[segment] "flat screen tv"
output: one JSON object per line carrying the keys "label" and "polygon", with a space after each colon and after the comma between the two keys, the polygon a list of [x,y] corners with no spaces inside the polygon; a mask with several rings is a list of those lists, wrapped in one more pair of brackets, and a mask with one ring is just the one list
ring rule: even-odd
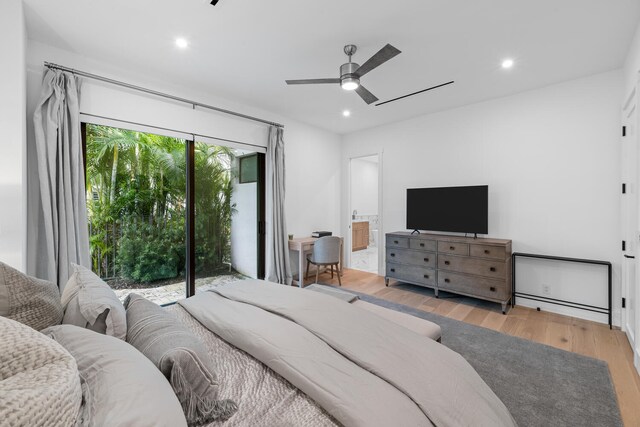
{"label": "flat screen tv", "polygon": [[482,234],[488,234],[488,185],[481,186],[447,187],[407,189],[406,228],[412,230],[420,230]]}

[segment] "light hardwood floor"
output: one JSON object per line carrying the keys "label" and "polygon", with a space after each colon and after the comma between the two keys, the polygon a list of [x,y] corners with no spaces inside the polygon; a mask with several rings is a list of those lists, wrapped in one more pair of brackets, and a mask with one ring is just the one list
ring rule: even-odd
{"label": "light hardwood floor", "polygon": [[[343,288],[350,289],[479,326],[598,359],[608,362],[611,375],[615,388],[622,416],[625,426],[640,426],[640,379],[633,365],[633,358],[631,348],[624,333],[618,329],[610,330],[607,325],[517,306],[503,316],[498,308],[494,311],[474,304],[467,299],[439,299],[396,288],[385,286],[383,277],[370,273],[345,269],[342,279]],[[330,274],[325,273],[320,276],[319,282],[325,284],[338,285],[337,278],[331,279]]]}

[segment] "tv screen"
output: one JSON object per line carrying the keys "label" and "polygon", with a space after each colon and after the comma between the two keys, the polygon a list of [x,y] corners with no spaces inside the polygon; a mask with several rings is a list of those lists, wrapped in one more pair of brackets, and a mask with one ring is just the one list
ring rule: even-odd
{"label": "tv screen", "polygon": [[431,188],[407,189],[407,229],[452,232],[488,234],[488,186],[483,186],[447,187]]}

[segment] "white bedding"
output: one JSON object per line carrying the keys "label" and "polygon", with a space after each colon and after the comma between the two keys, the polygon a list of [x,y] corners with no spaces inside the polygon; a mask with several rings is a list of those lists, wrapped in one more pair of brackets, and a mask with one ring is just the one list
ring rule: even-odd
{"label": "white bedding", "polygon": [[514,426],[515,422],[504,405],[465,360],[459,355],[443,346],[366,311],[325,295],[255,280],[249,280],[218,287],[211,293],[202,293],[179,303],[194,317],[226,341],[248,352],[283,376],[317,402],[340,423],[351,426],[423,425],[452,426]]}
{"label": "white bedding", "polygon": [[216,373],[220,382],[220,398],[229,398],[237,402],[239,406],[237,413],[226,422],[216,422],[209,425],[211,427],[223,426],[227,427],[244,426],[270,427],[277,426],[325,427],[339,426],[337,422],[311,399],[283,378],[265,365],[243,351],[229,344],[207,329],[178,304],[166,308],[172,313],[197,336],[201,339],[218,368]]}

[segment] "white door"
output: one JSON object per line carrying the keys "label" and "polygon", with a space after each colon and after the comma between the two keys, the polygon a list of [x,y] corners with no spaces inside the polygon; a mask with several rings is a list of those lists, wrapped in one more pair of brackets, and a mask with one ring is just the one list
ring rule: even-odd
{"label": "white door", "polygon": [[637,127],[636,95],[634,90],[624,108],[623,115],[623,132],[621,152],[622,162],[622,181],[625,187],[625,192],[621,198],[623,237],[627,249],[623,252],[622,269],[622,296],[625,301],[625,306],[622,310],[622,327],[627,336],[635,354],[637,354],[637,300],[640,276],[636,273],[640,270],[640,256],[637,252],[640,226],[640,219],[638,215],[638,191],[639,186],[638,175],[638,152]]}

